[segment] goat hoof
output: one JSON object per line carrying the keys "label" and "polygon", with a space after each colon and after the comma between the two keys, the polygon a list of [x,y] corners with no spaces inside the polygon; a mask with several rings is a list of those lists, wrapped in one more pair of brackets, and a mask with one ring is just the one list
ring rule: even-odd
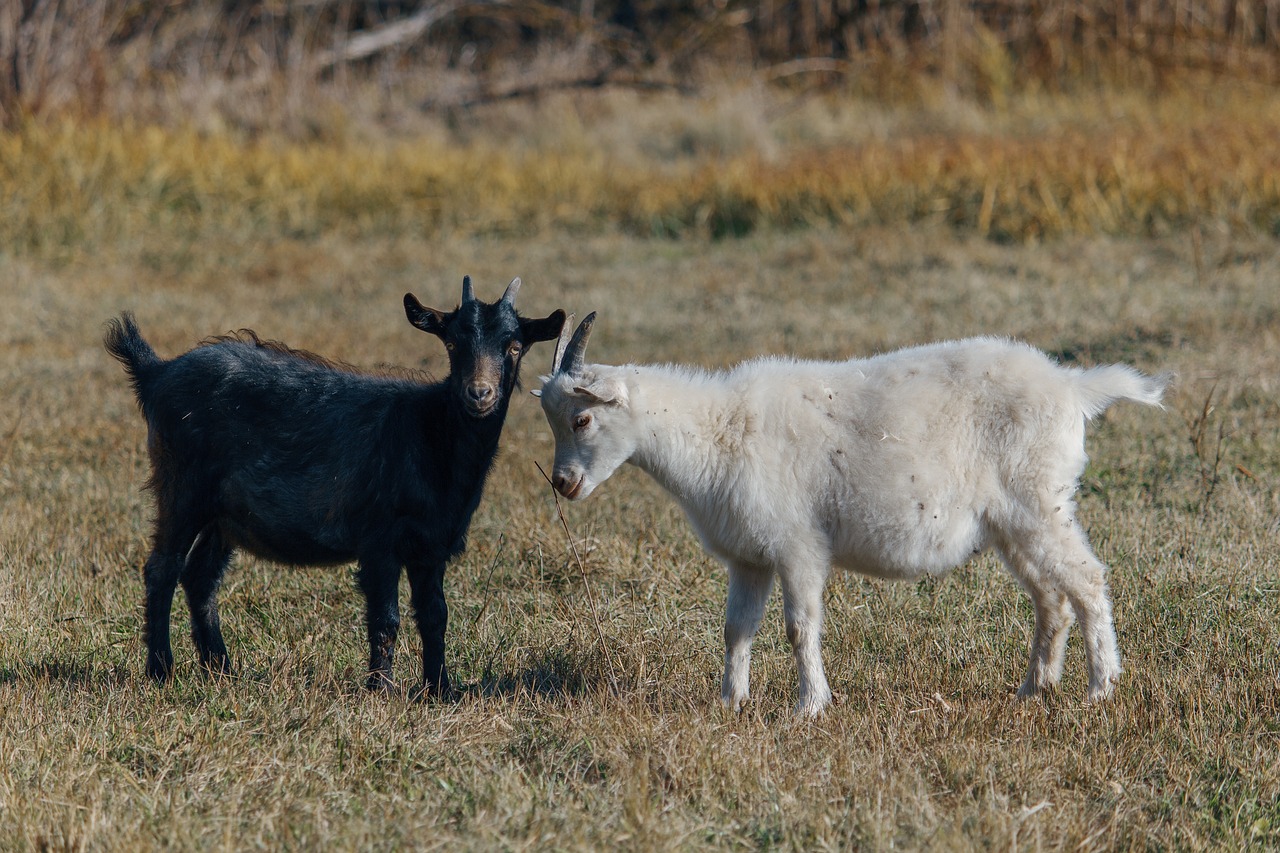
{"label": "goat hoof", "polygon": [[410,697],[411,701],[418,702],[440,701],[445,702],[457,702],[461,697],[461,693],[449,685],[440,686],[427,683],[417,685],[412,692]]}
{"label": "goat hoof", "polygon": [[146,673],[149,679],[158,684],[164,684],[168,682],[172,679],[174,673],[174,669],[172,661],[167,662],[152,660],[147,662]]}
{"label": "goat hoof", "polygon": [[1057,692],[1060,681],[1060,673],[1038,671],[1034,673],[1028,673],[1023,682],[1016,692],[1016,699],[1023,700]]}
{"label": "goat hoof", "polygon": [[801,720],[815,720],[821,718],[833,698],[828,690],[818,694],[802,699],[797,705],[794,711],[795,718]]}
{"label": "goat hoof", "polygon": [[229,658],[225,657],[202,662],[202,671],[207,675],[215,678],[224,677],[232,677],[234,674]]}
{"label": "goat hoof", "polygon": [[1098,686],[1091,686],[1088,692],[1086,701],[1091,704],[1104,702],[1110,699],[1114,692],[1115,683],[1114,680],[1109,680]]}
{"label": "goat hoof", "polygon": [[389,675],[381,672],[374,672],[367,677],[365,686],[368,691],[373,692],[381,692],[385,694],[389,694],[395,691],[396,685]]}

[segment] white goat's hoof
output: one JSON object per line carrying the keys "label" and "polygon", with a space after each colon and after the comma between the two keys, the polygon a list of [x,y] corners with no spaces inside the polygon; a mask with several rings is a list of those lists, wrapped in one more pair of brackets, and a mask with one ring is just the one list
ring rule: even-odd
{"label": "white goat's hoof", "polygon": [[795,718],[804,720],[814,720],[819,718],[823,715],[831,700],[831,695],[828,691],[808,697],[803,698],[798,702],[794,712]]}
{"label": "white goat's hoof", "polygon": [[1118,680],[1118,675],[1112,675],[1098,683],[1091,683],[1087,696],[1088,703],[1096,703],[1106,701],[1113,695],[1116,684]]}

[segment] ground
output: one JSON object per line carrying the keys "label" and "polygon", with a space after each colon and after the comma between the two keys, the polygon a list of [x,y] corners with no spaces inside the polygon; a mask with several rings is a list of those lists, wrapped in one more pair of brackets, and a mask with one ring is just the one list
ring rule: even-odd
{"label": "ground", "polygon": [[[1233,848],[1280,845],[1280,286],[1280,240],[1205,225],[1147,238],[1078,237],[1007,245],[928,225],[786,229],[719,241],[650,239],[606,234],[317,236],[176,245],[162,235],[71,257],[0,255],[6,302],[0,327],[0,715],[0,846],[13,849],[308,848],[978,848]],[[1032,623],[1030,602],[992,557],[983,557],[943,579],[898,586],[838,574],[828,587],[824,657],[837,704],[813,724],[792,720],[796,678],[775,597],[756,646],[753,703],[737,717],[718,706],[725,572],[703,553],[673,502],[639,472],[626,468],[584,503],[563,506],[565,527],[538,465],[550,467],[552,438],[532,397],[516,399],[467,553],[449,567],[449,659],[464,696],[454,704],[365,695],[362,604],[350,569],[293,569],[238,557],[222,592],[224,627],[238,676],[214,680],[198,674],[181,597],[175,607],[176,683],[160,689],[144,680],[140,616],[149,519],[144,428],[121,369],[100,347],[104,320],[128,307],[159,352],[172,356],[208,335],[242,327],[361,366],[387,363],[445,371],[443,348],[407,325],[400,306],[405,290],[436,307],[453,307],[465,273],[490,300],[517,274],[525,313],[599,311],[589,357],[601,361],[680,361],[715,367],[766,352],[838,358],[929,340],[983,333],[1016,336],[1075,364],[1118,361],[1179,374],[1164,411],[1121,405],[1090,425],[1079,515],[1110,574],[1125,673],[1111,702],[1088,707],[1079,635],[1073,635],[1060,692],[1017,703]],[[407,688],[416,680],[416,636],[407,620],[395,672]],[[545,343],[527,356],[524,389],[536,388],[552,357]]]}

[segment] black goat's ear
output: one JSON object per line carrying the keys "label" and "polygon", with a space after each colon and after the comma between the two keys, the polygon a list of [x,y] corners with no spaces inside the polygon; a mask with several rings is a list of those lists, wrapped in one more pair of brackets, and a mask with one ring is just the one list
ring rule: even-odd
{"label": "black goat's ear", "polygon": [[418,329],[443,338],[445,334],[445,314],[437,310],[423,306],[417,298],[411,293],[406,293],[404,297],[404,304],[407,317],[410,323]]}
{"label": "black goat's ear", "polygon": [[566,320],[566,313],[562,310],[558,309],[547,317],[542,319],[521,319],[522,336],[526,345],[558,338]]}

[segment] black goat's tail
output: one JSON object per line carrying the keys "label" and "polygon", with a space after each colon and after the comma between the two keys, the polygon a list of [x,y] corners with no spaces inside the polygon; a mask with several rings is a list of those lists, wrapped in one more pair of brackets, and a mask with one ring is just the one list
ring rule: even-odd
{"label": "black goat's tail", "polygon": [[151,369],[163,363],[152,347],[148,344],[139,331],[132,312],[125,311],[118,317],[108,321],[104,341],[105,348],[114,357],[123,364],[132,381],[136,393],[141,401],[142,382]]}

